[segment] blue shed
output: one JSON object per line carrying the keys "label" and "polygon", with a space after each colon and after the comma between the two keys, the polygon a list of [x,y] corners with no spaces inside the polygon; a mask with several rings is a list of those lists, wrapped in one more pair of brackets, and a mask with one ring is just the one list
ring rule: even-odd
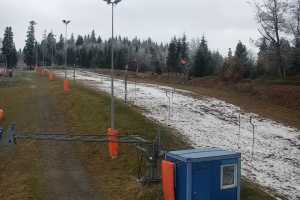
{"label": "blue shed", "polygon": [[173,151],[166,154],[166,160],[175,163],[175,190],[176,200],[240,200],[240,188],[241,166],[241,154],[235,152],[227,151],[217,148],[204,148],[200,149]]}

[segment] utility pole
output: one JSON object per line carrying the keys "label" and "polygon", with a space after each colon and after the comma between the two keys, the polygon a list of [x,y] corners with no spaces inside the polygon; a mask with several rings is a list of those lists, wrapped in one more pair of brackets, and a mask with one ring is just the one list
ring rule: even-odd
{"label": "utility pole", "polygon": [[45,29],[43,36],[43,40],[41,46],[42,44],[42,53],[43,63],[43,67],[45,67],[45,61],[46,47],[45,47],[47,40],[47,35],[46,37],[47,32]]}
{"label": "utility pole", "polygon": [[65,30],[65,43],[64,41],[65,45],[64,45],[65,47],[65,81],[67,78],[67,32],[68,24],[72,21],[68,20],[65,20],[65,19],[61,21],[65,24],[66,29]]}
{"label": "utility pole", "polygon": [[114,131],[115,127],[115,112],[114,87],[114,39],[114,6],[121,2],[121,0],[113,0],[115,1],[109,0],[103,0],[108,3],[107,4],[111,5],[112,13],[112,28],[111,45],[111,127]]}
{"label": "utility pole", "polygon": [[57,36],[52,33],[54,32],[51,32],[53,36],[51,43],[51,66],[55,65],[54,64],[54,51],[56,51],[56,47],[55,49],[56,43],[56,38],[55,37]]}

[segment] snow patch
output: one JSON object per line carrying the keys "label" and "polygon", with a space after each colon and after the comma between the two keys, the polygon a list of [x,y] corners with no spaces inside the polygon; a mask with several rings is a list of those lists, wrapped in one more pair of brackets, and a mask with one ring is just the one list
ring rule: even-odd
{"label": "snow patch", "polygon": [[[131,102],[145,110],[144,115],[176,129],[182,134],[190,139],[193,143],[193,147],[219,147],[230,150],[242,152],[242,174],[249,179],[282,195],[292,200],[300,200],[300,131],[294,128],[288,127],[274,121],[264,118],[252,113],[243,113],[239,107],[227,103],[214,98],[204,97],[200,99],[192,97],[190,92],[152,84],[136,83],[128,82],[128,97]],[[110,92],[110,78],[106,76],[84,71],[81,71],[76,73],[76,79],[91,87],[101,91]],[[121,80],[115,80],[115,95],[119,98],[124,99],[124,82]],[[251,116],[253,117],[255,138],[255,142],[253,147],[253,128],[249,121]],[[64,77],[64,73],[57,71],[58,76]]]}

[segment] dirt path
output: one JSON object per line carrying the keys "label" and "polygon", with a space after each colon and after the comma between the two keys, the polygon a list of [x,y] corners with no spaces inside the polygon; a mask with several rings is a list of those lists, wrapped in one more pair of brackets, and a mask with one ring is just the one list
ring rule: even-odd
{"label": "dirt path", "polygon": [[[46,142],[41,142],[38,146],[40,153],[40,159],[43,177],[44,177],[43,183],[46,188],[46,200],[54,200],[58,199],[63,200],[80,200],[84,199],[91,200],[100,200],[90,178],[85,170],[85,169],[76,154],[76,148],[74,148],[74,144]],[[49,88],[38,88],[39,96],[38,94],[39,102],[38,108],[40,111],[39,124],[38,124],[41,131],[51,132],[55,131],[64,132],[68,132],[64,123],[64,115],[56,108],[59,107],[59,103],[57,99],[49,93]]]}
{"label": "dirt path", "polygon": [[[102,200],[102,197],[94,186],[93,179],[87,171],[80,158],[78,144],[64,143],[55,142],[23,141],[19,140],[15,147],[7,147],[6,153],[0,151],[0,157],[2,164],[0,162],[0,199],[11,200],[73,200]],[[60,83],[56,82],[50,82],[45,78],[40,78],[35,75],[27,73],[24,77],[22,75],[18,80],[20,85],[9,88],[0,88],[3,94],[7,95],[7,99],[0,99],[3,105],[8,108],[7,119],[8,124],[14,121],[17,123],[17,131],[21,133],[52,132],[68,133],[68,126],[66,116],[62,108],[60,110],[61,103],[58,96],[63,94],[55,91]]]}

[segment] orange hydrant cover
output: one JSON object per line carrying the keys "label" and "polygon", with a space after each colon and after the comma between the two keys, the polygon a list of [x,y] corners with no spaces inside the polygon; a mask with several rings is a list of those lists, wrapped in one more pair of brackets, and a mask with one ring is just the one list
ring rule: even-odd
{"label": "orange hydrant cover", "polygon": [[175,165],[174,163],[169,161],[163,160],[162,163],[162,181],[164,197],[164,200],[175,200],[175,187],[174,183],[175,177],[174,179],[175,173]]}
{"label": "orange hydrant cover", "polygon": [[114,159],[118,157],[119,153],[119,145],[118,140],[119,132],[110,128],[107,133],[108,135],[108,139],[109,141],[108,146],[110,155],[112,159]]}
{"label": "orange hydrant cover", "polygon": [[5,117],[5,113],[3,109],[0,108],[0,122],[2,122],[3,121]]}

